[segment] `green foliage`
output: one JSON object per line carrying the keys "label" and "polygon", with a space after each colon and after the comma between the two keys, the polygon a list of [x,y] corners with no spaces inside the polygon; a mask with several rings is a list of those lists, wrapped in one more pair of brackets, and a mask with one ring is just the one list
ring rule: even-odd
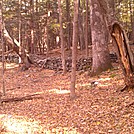
{"label": "green foliage", "polygon": [[134,1],[132,0],[122,0],[119,4],[118,0],[117,0],[115,4],[116,9],[115,7],[117,17],[121,23],[122,22],[124,25],[124,27],[127,32],[131,31],[131,17],[134,17]]}

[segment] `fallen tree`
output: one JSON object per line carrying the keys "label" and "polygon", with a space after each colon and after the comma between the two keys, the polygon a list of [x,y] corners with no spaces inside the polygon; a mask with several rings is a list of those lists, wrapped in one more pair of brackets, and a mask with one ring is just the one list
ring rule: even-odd
{"label": "fallen tree", "polygon": [[112,26],[112,33],[111,33],[116,45],[117,50],[117,54],[122,68],[124,76],[125,86],[122,90],[122,91],[127,88],[132,87],[130,88],[134,88],[134,56],[131,50],[129,45],[129,41],[125,32],[120,24],[116,22]]}

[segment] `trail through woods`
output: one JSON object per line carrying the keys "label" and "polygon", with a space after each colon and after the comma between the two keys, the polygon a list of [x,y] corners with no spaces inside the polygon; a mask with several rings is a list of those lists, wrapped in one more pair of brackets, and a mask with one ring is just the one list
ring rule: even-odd
{"label": "trail through woods", "polygon": [[[54,71],[42,69],[43,68],[32,67],[28,70],[24,72],[19,71],[19,68],[13,64],[8,64],[7,70],[5,72],[6,96],[1,98],[3,102],[0,108],[0,134],[42,134],[40,133],[48,134],[90,134],[88,133],[95,134],[103,133],[106,134],[110,133],[113,134],[134,134],[134,90],[129,89],[121,93],[120,89],[124,86],[123,75],[121,69],[117,63],[113,63],[114,68],[105,72],[100,75],[96,77],[90,77],[85,74],[87,73],[79,73],[79,70],[77,73],[76,91],[78,98],[73,101],[69,99],[69,95],[70,79],[71,73],[69,72],[63,76],[61,73],[55,73]],[[0,83],[0,87],[2,87],[1,82]]]}

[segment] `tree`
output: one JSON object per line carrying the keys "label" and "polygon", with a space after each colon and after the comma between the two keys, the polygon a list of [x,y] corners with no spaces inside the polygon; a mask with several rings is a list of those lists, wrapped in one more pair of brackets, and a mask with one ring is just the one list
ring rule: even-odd
{"label": "tree", "polygon": [[126,88],[132,87],[133,89],[134,87],[134,56],[130,48],[128,39],[125,32],[121,26],[120,24],[116,23],[114,23],[112,27],[112,35],[116,43],[117,50],[117,54],[120,61],[124,76],[125,76],[125,83],[126,85],[124,89],[122,89],[122,91]]}
{"label": "tree", "polygon": [[70,91],[70,95],[71,99],[74,99],[76,96],[75,89],[76,75],[76,66],[77,52],[78,37],[78,0],[74,0],[74,15],[73,30],[73,37],[72,46],[73,44],[72,49],[72,67],[71,80]]}
{"label": "tree", "polygon": [[30,0],[30,4],[31,10],[30,9],[31,18],[30,22],[31,36],[30,34],[31,38],[29,39],[31,39],[30,44],[30,53],[35,53],[35,49],[34,51],[35,47],[34,40],[34,0]]}
{"label": "tree", "polygon": [[89,43],[88,45],[89,41],[88,39],[91,38],[87,36],[89,36],[88,32],[89,34],[89,29],[88,31],[89,26],[87,25],[89,25],[88,20],[88,10],[89,8],[88,7],[89,3],[88,5],[88,0],[86,0],[86,24],[85,37],[85,41],[86,53],[86,57],[88,57],[88,47]]}
{"label": "tree", "polygon": [[92,45],[92,51],[93,59],[92,70],[91,75],[97,75],[103,71],[110,69],[112,67],[109,54],[108,45],[108,38],[109,32],[107,26],[106,20],[107,8],[107,4],[105,0],[102,1],[98,0],[90,0],[90,15],[91,27]]}
{"label": "tree", "polygon": [[[20,46],[19,52],[21,55],[21,48],[22,36],[21,38],[22,28],[21,15],[21,0],[19,0],[19,9],[18,13],[19,25],[18,23],[19,27],[19,40],[18,38]],[[19,63],[21,63],[21,58],[19,56]]]}
{"label": "tree", "polygon": [[[2,23],[2,16],[0,16],[1,17],[0,20],[0,28],[2,28],[2,30],[0,30],[1,31],[3,32],[0,34],[3,34],[3,38],[7,41],[9,47],[13,49],[12,50],[16,52],[21,58],[24,64],[24,68],[26,69],[30,67],[30,64],[27,51],[23,48],[21,46],[20,48],[20,43],[14,38],[10,35],[5,26],[4,20]],[[1,10],[0,10],[0,14],[3,14],[1,12],[3,11]],[[19,53],[20,49],[22,53],[21,54]],[[0,9],[2,9],[2,7],[0,7]]]}
{"label": "tree", "polygon": [[131,15],[130,13],[131,26],[131,30],[132,29],[130,33],[129,40],[132,42],[130,43],[134,43],[134,9],[133,11],[132,7],[133,9],[132,4],[133,3],[129,2],[130,11]]}
{"label": "tree", "polygon": [[70,49],[71,47],[71,43],[72,45],[71,40],[71,26],[70,28],[71,24],[69,23],[71,23],[70,19],[71,21],[70,16],[70,1],[68,0],[66,0],[66,14],[67,26],[66,30],[67,36],[67,48]]}
{"label": "tree", "polygon": [[60,34],[61,44],[61,54],[62,62],[63,74],[66,73],[66,69],[65,58],[65,53],[64,42],[63,29],[62,15],[61,2],[61,0],[58,0],[59,14],[60,30]]}
{"label": "tree", "polygon": [[[3,95],[5,95],[5,84],[4,71],[5,67],[4,69],[4,46],[3,33],[3,29],[4,31],[3,26],[3,20],[2,7],[3,2],[4,1],[0,2],[0,25],[1,23],[0,28],[1,37],[2,51],[2,87]],[[1,102],[1,93],[0,95],[0,104]]]}
{"label": "tree", "polygon": [[[82,9],[83,7],[81,7],[81,1],[79,0],[79,2],[78,2],[78,27],[79,29],[78,30],[79,30],[79,34],[78,35],[79,35],[79,45],[81,50],[85,49],[85,40],[84,40],[84,28],[83,28],[83,21],[85,20],[83,19],[84,18],[83,16],[84,16],[83,9]],[[83,16],[82,16],[83,15]]]}

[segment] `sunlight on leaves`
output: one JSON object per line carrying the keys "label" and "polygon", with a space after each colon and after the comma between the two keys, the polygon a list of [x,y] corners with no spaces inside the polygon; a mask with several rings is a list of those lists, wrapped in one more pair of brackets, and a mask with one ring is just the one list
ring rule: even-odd
{"label": "sunlight on leaves", "polygon": [[49,134],[53,133],[60,134],[58,133],[71,134],[79,134],[75,128],[70,128],[70,129],[67,127],[58,127],[50,129],[49,130],[49,125],[51,124],[46,124],[46,126],[42,126],[41,123],[42,122],[35,121],[37,120],[27,118],[22,116],[16,116],[12,115],[0,114],[0,132],[4,133],[5,132],[19,134],[29,134],[42,133]]}
{"label": "sunlight on leaves", "polygon": [[98,80],[103,81],[108,81],[112,79],[110,78],[101,78]]}
{"label": "sunlight on leaves", "polygon": [[32,119],[27,119],[23,117],[20,116],[8,115],[1,114],[0,117],[1,122],[0,122],[1,124],[0,125],[2,125],[3,131],[7,131],[16,133],[20,134],[29,133],[27,134],[31,133],[35,133],[44,129],[42,128],[44,127],[40,126],[39,122],[36,121]]}
{"label": "sunlight on leaves", "polygon": [[52,89],[48,91],[51,93],[62,94],[67,94],[71,92],[68,90],[56,89]]}
{"label": "sunlight on leaves", "polygon": [[[7,63],[5,64],[6,68],[6,69],[10,69],[18,67],[19,65],[15,63],[9,63],[11,64]],[[2,68],[2,63],[0,63],[0,68]]]}

